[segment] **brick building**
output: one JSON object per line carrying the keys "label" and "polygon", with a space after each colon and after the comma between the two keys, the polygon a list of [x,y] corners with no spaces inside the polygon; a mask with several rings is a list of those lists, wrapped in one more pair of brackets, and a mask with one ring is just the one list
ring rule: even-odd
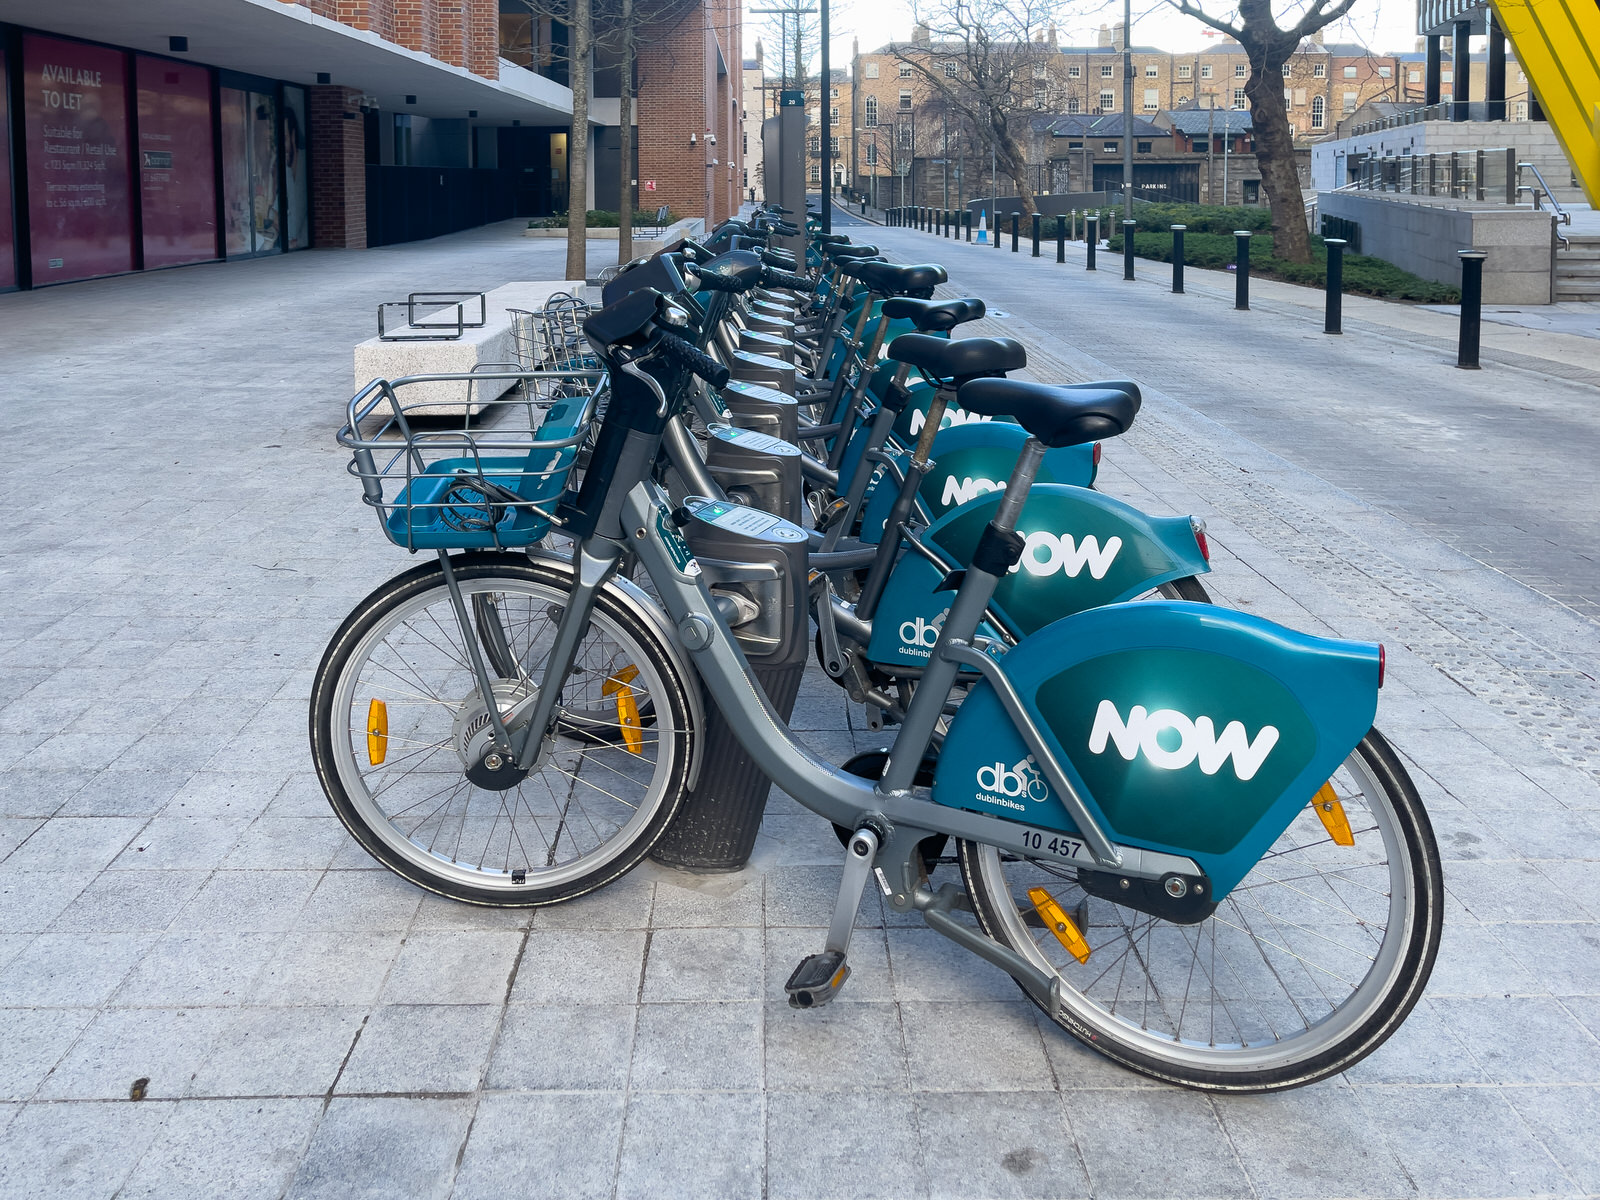
{"label": "brick building", "polygon": [[[565,208],[572,104],[567,27],[520,0],[150,0],[121,5],[94,0],[0,0],[0,291],[159,267],[328,247],[359,248],[421,238],[511,217],[545,215]],[[638,199],[685,215],[717,218],[733,211],[743,181],[738,89],[725,64],[740,62],[740,9],[730,0],[703,0],[669,30],[646,30],[637,67],[638,179],[657,185]],[[617,123],[621,80],[616,61],[601,54],[592,65],[588,205],[615,209],[624,179]]]}

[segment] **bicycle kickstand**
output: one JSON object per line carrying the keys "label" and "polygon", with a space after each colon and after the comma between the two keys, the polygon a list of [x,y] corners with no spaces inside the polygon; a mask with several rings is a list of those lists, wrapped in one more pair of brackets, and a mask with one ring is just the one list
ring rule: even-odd
{"label": "bicycle kickstand", "polygon": [[849,976],[850,970],[846,959],[849,942],[863,893],[879,848],[879,838],[872,829],[863,827],[853,834],[847,845],[842,879],[823,953],[806,956],[794,970],[785,985],[791,1006],[797,1008],[819,1007],[833,1000]]}

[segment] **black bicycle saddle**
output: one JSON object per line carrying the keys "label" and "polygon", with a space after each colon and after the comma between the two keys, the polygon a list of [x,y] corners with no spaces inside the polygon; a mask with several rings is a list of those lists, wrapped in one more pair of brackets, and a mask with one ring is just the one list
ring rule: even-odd
{"label": "black bicycle saddle", "polygon": [[957,396],[958,405],[970,412],[990,416],[1011,416],[1030,434],[1050,448],[1075,445],[1118,436],[1132,425],[1138,407],[1128,393],[1118,388],[1065,387],[1003,378],[982,378],[961,384]]}
{"label": "black bicycle saddle", "polygon": [[986,313],[986,307],[982,299],[974,298],[939,301],[902,296],[884,301],[881,312],[890,319],[909,319],[921,333],[947,332],[959,324],[982,318]]}

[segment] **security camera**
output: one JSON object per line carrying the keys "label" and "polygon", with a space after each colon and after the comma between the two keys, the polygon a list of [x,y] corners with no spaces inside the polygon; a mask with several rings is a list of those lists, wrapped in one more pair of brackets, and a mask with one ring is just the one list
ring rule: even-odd
{"label": "security camera", "polygon": [[715,134],[707,134],[707,143],[712,146],[717,145],[717,139]]}
{"label": "security camera", "polygon": [[697,145],[697,134],[691,132],[690,138],[690,142],[691,146]]}

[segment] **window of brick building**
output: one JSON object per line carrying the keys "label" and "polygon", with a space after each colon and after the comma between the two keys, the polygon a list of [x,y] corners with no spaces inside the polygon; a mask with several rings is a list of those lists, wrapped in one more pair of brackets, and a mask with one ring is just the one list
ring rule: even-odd
{"label": "window of brick building", "polygon": [[830,125],[838,125],[840,122],[840,112],[839,108],[835,106],[830,109]]}
{"label": "window of brick building", "polygon": [[1115,141],[1105,141],[1102,145],[1103,152],[1110,154],[1115,153],[1119,150],[1119,142]]}
{"label": "window of brick building", "polygon": [[1241,109],[1245,107],[1246,101],[1245,89],[1239,88],[1233,89],[1233,107]]}
{"label": "window of brick building", "polygon": [[899,67],[899,78],[910,78],[912,75],[912,67],[908,64],[901,63]]}
{"label": "window of brick building", "polygon": [[1076,96],[1070,96],[1067,102],[1067,112],[1070,114],[1078,114],[1081,108],[1080,99]]}
{"label": "window of brick building", "polygon": [[1343,77],[1346,79],[1353,79],[1357,77],[1357,68],[1354,66],[1345,66],[1343,69]]}
{"label": "window of brick building", "polygon": [[1146,65],[1144,69],[1144,76],[1148,79],[1155,79],[1159,77],[1159,71],[1157,65]]}
{"label": "window of brick building", "polygon": [[1312,99],[1311,108],[1311,128],[1316,129],[1321,129],[1325,127],[1325,104],[1323,96],[1317,96]]}
{"label": "window of brick building", "polygon": [[1099,105],[1102,112],[1110,113],[1115,111],[1115,97],[1114,92],[1107,90],[1100,92],[1099,101]]}
{"label": "window of brick building", "polygon": [[946,78],[957,78],[959,75],[959,68],[957,63],[948,61],[943,64],[943,72]]}
{"label": "window of brick building", "polygon": [[879,64],[875,62],[868,62],[865,66],[865,70],[864,74],[865,78],[874,79],[879,78]]}
{"label": "window of brick building", "polygon": [[874,127],[878,124],[878,102],[876,96],[869,96],[865,99],[864,110],[865,126]]}
{"label": "window of brick building", "polygon": [[1068,67],[1068,78],[1076,79],[1081,76],[1081,68],[1077,65],[1072,65]]}
{"label": "window of brick building", "polygon": [[903,90],[899,92],[899,109],[903,112],[908,112],[912,110],[912,93],[908,90]]}
{"label": "window of brick building", "polygon": [[1186,81],[1192,79],[1192,65],[1188,64],[1184,64],[1177,67],[1177,79]]}
{"label": "window of brick building", "polygon": [[1212,64],[1202,64],[1200,71],[1202,79],[1208,80],[1213,78],[1213,69]]}
{"label": "window of brick building", "polygon": [[1326,74],[1326,64],[1320,62],[1313,65],[1313,78],[1325,78]]}
{"label": "window of brick building", "polygon": [[1234,65],[1234,78],[1246,78],[1248,73],[1248,64],[1240,63]]}
{"label": "window of brick building", "polygon": [[912,143],[911,135],[912,131],[910,125],[901,125],[898,130],[898,141],[901,148],[906,149],[910,148]]}
{"label": "window of brick building", "polygon": [[1114,68],[1112,65],[1101,65],[1100,72],[1101,77],[1106,79],[1113,78]]}
{"label": "window of brick building", "polygon": [[1152,153],[1153,145],[1152,141],[1140,141],[1136,143],[1136,149],[1138,153],[1145,154]]}
{"label": "window of brick building", "polygon": [[1157,110],[1159,106],[1159,90],[1154,88],[1144,89],[1143,96],[1143,107],[1144,111],[1148,112]]}
{"label": "window of brick building", "polygon": [[875,142],[867,144],[866,148],[865,161],[868,166],[876,166],[878,161],[877,146]]}

